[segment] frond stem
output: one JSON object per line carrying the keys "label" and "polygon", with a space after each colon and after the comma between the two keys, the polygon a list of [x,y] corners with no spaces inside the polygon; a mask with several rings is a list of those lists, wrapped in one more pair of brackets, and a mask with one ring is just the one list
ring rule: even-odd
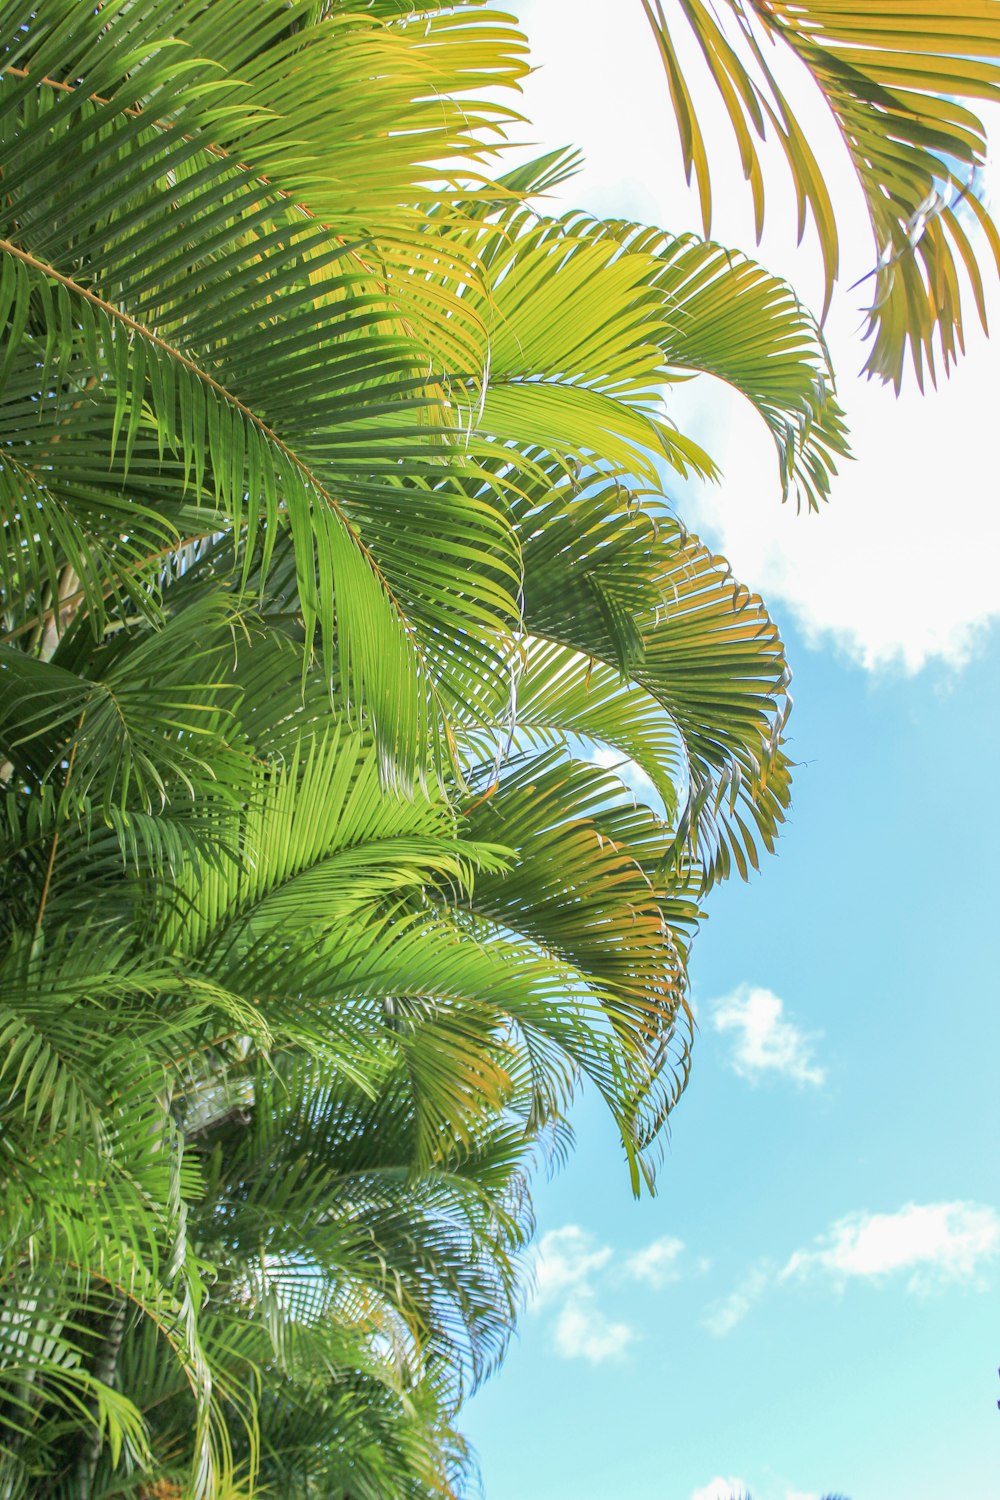
{"label": "frond stem", "polygon": [[[146,555],[122,572],[135,573],[141,571],[145,566],[162,558],[170,556],[199,541],[207,539],[217,534],[217,527],[211,530],[196,534]],[[54,609],[48,609],[30,617],[15,628],[0,637],[0,645],[9,644],[37,626],[43,626],[54,618]],[[82,588],[60,599],[63,610],[76,604],[84,597],[86,591]],[[102,592],[102,597],[106,599],[115,591],[111,585]]]}
{"label": "frond stem", "polygon": [[118,322],[165,353],[221,397],[224,402],[238,410],[289,462],[303,477],[308,485],[330,508],[339,519],[371,570],[393,608],[427,675],[427,681],[440,707],[440,700],[406,614],[373,556],[350,521],[343,507],[308,465],[278,435],[266,422],[224,385],[176,347],[117,307],[7,239],[0,238],[0,248],[96,307],[107,317]]}
{"label": "frond stem", "polygon": [[[36,940],[41,929],[51,884],[56,854],[58,849],[61,829],[57,826],[54,831],[34,931]],[[72,772],[77,749],[79,733],[81,729],[86,709],[78,717],[73,745],[70,750],[64,782],[64,790],[68,785]]]}

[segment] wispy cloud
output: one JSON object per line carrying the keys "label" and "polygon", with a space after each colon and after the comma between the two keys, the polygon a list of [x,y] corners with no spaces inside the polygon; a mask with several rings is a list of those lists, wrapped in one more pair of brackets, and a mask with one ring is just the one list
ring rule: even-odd
{"label": "wispy cloud", "polygon": [[573,1290],[587,1285],[590,1278],[610,1263],[613,1252],[610,1247],[595,1244],[593,1236],[579,1226],[571,1224],[560,1229],[547,1232],[541,1239],[534,1252],[534,1290],[533,1305],[537,1307],[553,1302]]}
{"label": "wispy cloud", "polygon": [[735,1327],[761,1299],[773,1278],[773,1269],[766,1264],[760,1264],[752,1269],[735,1290],[726,1297],[710,1305],[703,1320],[703,1324],[715,1337],[723,1337]]}
{"label": "wispy cloud", "polygon": [[641,1282],[656,1290],[680,1278],[679,1260],[684,1250],[683,1241],[667,1235],[622,1256],[579,1225],[570,1224],[544,1233],[534,1251],[534,1288],[530,1309],[550,1315],[553,1346],[562,1357],[585,1359],[595,1364],[622,1356],[640,1335],[630,1324],[608,1318],[599,1303],[600,1293],[626,1281]]}
{"label": "wispy cloud", "polygon": [[742,1479],[735,1477],[725,1478],[721,1476],[716,1476],[706,1485],[693,1491],[690,1500],[728,1500],[732,1497],[743,1496],[748,1488]]}
{"label": "wispy cloud", "polygon": [[623,1265],[623,1274],[630,1279],[645,1282],[655,1289],[660,1289],[668,1283],[679,1279],[681,1274],[677,1263],[684,1249],[684,1242],[672,1236],[665,1236],[628,1256]]}
{"label": "wispy cloud", "polygon": [[638,1336],[629,1324],[610,1320],[597,1303],[595,1284],[613,1260],[613,1251],[610,1246],[598,1244],[591,1234],[578,1225],[571,1224],[544,1234],[534,1252],[534,1309],[554,1308],[555,1315],[551,1330],[556,1353],[567,1359],[584,1359],[595,1365],[621,1357]]}
{"label": "wispy cloud", "polygon": [[949,1283],[976,1282],[984,1265],[1000,1253],[1000,1214],[990,1207],[970,1202],[955,1201],[920,1205],[910,1204],[894,1213],[856,1213],[840,1219],[810,1248],[795,1251],[780,1274],[783,1279],[823,1274],[842,1284],[852,1279],[878,1280],[895,1275],[906,1276],[907,1290],[924,1293]]}
{"label": "wispy cloud", "polygon": [[[1000,1214],[992,1207],[971,1202],[956,1201],[918,1205],[912,1203],[893,1213],[858,1212],[840,1218],[808,1248],[795,1250],[781,1269],[768,1262],[758,1262],[728,1296],[709,1305],[702,1322],[711,1334],[721,1338],[733,1330],[770,1289],[789,1280],[822,1280],[841,1290],[851,1282],[865,1281],[877,1284],[899,1279],[908,1293],[928,1294],[951,1285],[985,1286],[984,1273],[990,1262],[1000,1258]],[[790,1493],[786,1500],[810,1500]]]}
{"label": "wispy cloud", "polygon": [[743,984],[727,996],[715,1001],[710,1008],[713,1031],[730,1038],[732,1045],[729,1061],[732,1068],[741,1076],[755,1083],[769,1074],[788,1077],[800,1084],[821,1085],[825,1078],[825,1069],[814,1061],[813,1038],[785,1015],[783,1001],[769,989]]}
{"label": "wispy cloud", "polygon": [[[706,1485],[693,1491],[690,1500],[742,1500],[750,1492],[750,1487],[745,1480],[734,1476],[727,1477],[717,1476]],[[814,1492],[805,1492],[785,1488],[783,1500],[821,1500],[820,1496]],[[775,1494],[772,1488],[770,1494]]]}
{"label": "wispy cloud", "polygon": [[621,1357],[639,1335],[628,1323],[611,1321],[597,1305],[593,1293],[585,1289],[574,1292],[560,1310],[556,1319],[553,1332],[555,1348],[565,1358],[583,1358],[595,1365]]}

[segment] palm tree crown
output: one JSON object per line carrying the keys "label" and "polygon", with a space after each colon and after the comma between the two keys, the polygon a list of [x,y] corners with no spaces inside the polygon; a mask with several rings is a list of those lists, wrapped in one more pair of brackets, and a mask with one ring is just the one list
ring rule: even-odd
{"label": "palm tree crown", "polygon": [[[607,1101],[635,1189],[652,1182],[657,1140],[689,1068],[688,951],[706,888],[771,848],[789,801],[787,664],[767,609],[677,519],[662,492],[667,471],[713,473],[712,459],[670,423],[662,397],[674,379],[706,371],[742,390],[773,434],[782,489],[817,506],[848,444],[820,329],[783,281],[707,240],[537,209],[538,196],[574,167],[564,154],[496,171],[527,54],[515,24],[488,7],[419,0],[320,3],[229,0],[0,5],[0,289],[6,330],[0,368],[2,917],[3,1273],[0,1307],[0,1496],[445,1497],[459,1493],[472,1463],[454,1423],[461,1399],[501,1359],[519,1302],[533,1162],[568,1148],[567,1101],[583,1078]],[[639,764],[657,791],[656,807],[639,804],[594,746]]]}

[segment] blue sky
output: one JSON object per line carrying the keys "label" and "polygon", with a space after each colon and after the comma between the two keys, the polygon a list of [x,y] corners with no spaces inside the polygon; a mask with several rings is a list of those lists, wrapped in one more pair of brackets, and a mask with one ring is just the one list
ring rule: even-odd
{"label": "blue sky", "polygon": [[[468,1408],[465,1422],[480,1452],[490,1500],[688,1500],[717,1476],[741,1478],[761,1500],[839,1492],[858,1500],[990,1500],[998,1491],[996,1252],[1000,1245],[996,1160],[998,1130],[994,864],[1000,847],[1000,819],[987,768],[1000,732],[996,690],[1000,643],[995,637],[958,676],[932,669],[914,678],[874,675],[826,651],[811,650],[785,621],[796,670],[793,750],[800,759],[793,824],[759,879],[718,893],[692,964],[700,1028],[692,1080],[677,1113],[656,1199],[633,1203],[612,1130],[596,1104],[579,1109],[577,1154],[556,1180],[538,1186],[539,1237],[572,1272],[591,1262],[580,1283],[557,1286],[530,1311],[502,1372]],[[747,1029],[715,1030],[715,1004],[750,985],[772,992],[807,1054],[772,1045],[770,1068],[747,1063]],[[660,1243],[645,1276],[630,1257]]]}
{"label": "blue sky", "polygon": [[[997,1308],[1000,1253],[996,864],[1000,854],[998,795],[1000,609],[995,399],[1000,386],[1000,349],[975,340],[968,363],[946,392],[899,401],[857,382],[856,304],[840,299],[829,328],[858,452],[820,518],[781,511],[768,441],[736,404],[689,391],[672,412],[723,461],[728,479],[712,494],[672,487],[681,515],[730,557],[739,576],[763,591],[782,627],[795,673],[791,750],[799,762],[792,819],[777,856],[748,887],[735,882],[715,895],[691,966],[699,1023],[693,1079],[677,1111],[656,1199],[633,1202],[613,1129],[594,1101],[579,1103],[576,1156],[554,1181],[538,1183],[539,1292],[502,1371],[466,1409],[465,1426],[480,1452],[488,1500],[713,1500],[742,1483],[760,1500],[812,1500],[829,1490],[862,1500],[990,1500],[1000,1492]],[[540,0],[518,7],[542,67],[525,100],[540,145],[581,144],[592,164],[565,200],[678,228],[695,227],[667,132],[667,118],[638,3]],[[759,257],[809,292],[817,280],[815,250],[790,251],[790,233],[771,234]],[[752,251],[734,182],[716,234]],[[868,249],[857,232],[846,251],[862,267]]]}

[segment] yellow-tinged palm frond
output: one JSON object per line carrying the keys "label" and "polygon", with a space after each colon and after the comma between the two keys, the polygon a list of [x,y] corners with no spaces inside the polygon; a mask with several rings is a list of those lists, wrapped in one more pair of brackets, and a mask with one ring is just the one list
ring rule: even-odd
{"label": "yellow-tinged palm frond", "polygon": [[541,993],[562,1010],[562,1036],[535,1001],[535,1015],[511,1006],[531,1053],[555,1042],[599,1089],[618,1124],[635,1191],[654,1180],[648,1150],[686,1082],[690,1036],[686,968],[689,937],[700,916],[696,900],[700,872],[671,858],[671,836],[658,817],[626,795],[613,773],[551,753],[522,759],[470,806],[467,815],[472,831],[482,839],[503,826],[519,849],[515,876],[507,881],[486,873],[477,880],[470,905],[485,942],[534,948],[553,971],[541,980]]}
{"label": "yellow-tinged palm frond", "polygon": [[659,343],[671,373],[688,372],[712,375],[730,384],[752,404],[769,429],[777,454],[783,499],[794,493],[797,503],[815,509],[828,495],[838,461],[849,456],[844,415],[836,398],[834,374],[821,330],[789,284],[740,253],[691,235],[675,236],[639,226],[612,222],[591,227],[592,236],[611,235],[635,254],[652,257],[655,267],[651,282],[663,300],[664,329]]}
{"label": "yellow-tinged palm frond", "polygon": [[[125,111],[137,136],[145,128],[176,136],[209,128],[208,149],[240,172],[303,202],[298,212],[330,221],[348,238],[378,236],[394,223],[411,233],[417,216],[442,197],[502,137],[502,126],[518,117],[492,91],[517,85],[528,69],[525,40],[511,16],[475,5],[404,4],[376,13],[370,4],[319,5],[313,0],[257,0],[251,27],[242,0],[214,0],[210,7],[183,0],[139,12],[118,0],[103,6],[99,27],[87,11],[60,0],[41,11],[7,0],[0,11],[6,84],[57,95],[85,94],[105,120]],[[188,154],[197,154],[199,143],[192,137]]]}
{"label": "yellow-tinged palm frond", "polygon": [[[225,522],[260,539],[264,571],[281,528],[289,527],[295,544],[298,599],[308,638],[318,633],[328,671],[336,659],[348,701],[364,699],[381,738],[385,771],[411,780],[428,754],[447,754],[443,718],[420,634],[349,512],[353,493],[370,507],[383,489],[396,502],[402,463],[413,480],[461,466],[462,452],[441,380],[443,355],[472,340],[460,330],[476,313],[456,295],[468,273],[447,246],[429,282],[411,267],[433,316],[414,329],[395,297],[402,242],[418,241],[436,195],[421,204],[413,168],[402,181],[382,145],[386,121],[338,111],[323,68],[337,60],[373,98],[369,70],[387,27],[341,13],[294,30],[292,86],[286,44],[260,47],[238,26],[206,32],[204,7],[180,1],[150,13],[119,5],[94,14],[73,5],[5,7],[13,41],[0,86],[0,150],[5,182],[0,299],[9,335],[2,364],[8,608],[36,604],[32,630],[66,594],[84,598],[99,629],[106,592],[95,580],[109,571],[111,592],[128,595],[130,575],[196,512],[194,536]],[[466,135],[486,119],[445,111],[421,148],[401,102],[404,93],[424,118],[423,95],[450,88],[465,71],[507,56],[512,34],[491,16],[478,54],[455,17],[441,14],[427,24],[444,30],[438,47],[425,26],[404,27],[387,42],[399,96],[395,127],[403,150],[473,151]],[[445,613],[462,604],[454,569],[424,573],[424,633],[458,635],[515,618],[516,573],[499,515],[482,504],[464,507],[478,546],[455,561],[464,572],[477,554],[492,559],[473,617],[446,626]],[[313,133],[322,126],[326,143],[384,180],[402,218],[386,228],[385,265],[378,226],[357,226],[346,206],[333,227],[294,196],[316,182]],[[276,3],[261,13],[264,30],[293,18]],[[461,544],[446,526],[434,534],[440,552]],[[435,348],[434,327],[447,329],[442,351]],[[428,501],[421,524],[434,528]]]}
{"label": "yellow-tinged palm frond", "polygon": [[[0,586],[0,1068],[4,1163],[0,1210],[22,1233],[0,1277],[0,1347],[16,1344],[18,1429],[0,1453],[0,1490],[52,1500],[95,1500],[101,1492],[242,1500],[258,1485],[296,1500],[455,1500],[468,1460],[453,1423],[460,1397],[497,1364],[514,1324],[532,1152],[567,1139],[566,1109],[580,1078],[594,1085],[618,1126],[637,1192],[688,1068],[687,955],[701,887],[768,846],[787,802],[785,658],[766,610],[669,516],[658,482],[663,463],[710,472],[711,460],[668,423],[661,387],[694,370],[727,379],[753,402],[776,439],[783,483],[814,504],[844,446],[822,337],[786,287],[743,258],[636,226],[533,216],[522,200],[572,167],[560,154],[488,182],[490,156],[510,113],[491,99],[524,72],[523,41],[505,15],[461,0],[260,0],[190,0],[0,3],[0,322]],[[634,758],[659,790],[663,818],[582,755],[590,742]],[[25,1362],[25,1298],[40,1337]]]}
{"label": "yellow-tinged palm frond", "polygon": [[672,858],[682,858],[687,847],[700,863],[706,885],[727,876],[733,864],[743,876],[758,863],[760,846],[771,850],[789,800],[790,766],[780,746],[788,710],[789,671],[778,632],[760,598],[736,583],[727,564],[680,527],[661,505],[635,503],[619,482],[578,484],[553,473],[551,487],[527,491],[514,509],[525,561],[525,620],[530,632],[615,668],[652,698],[669,717],[676,734],[677,768],[671,772],[677,810]]}
{"label": "yellow-tinged palm frond", "polygon": [[655,483],[657,457],[684,473],[715,474],[711,458],[664,419],[659,395],[666,369],[659,338],[664,326],[665,300],[657,288],[651,258],[625,252],[611,236],[589,233],[593,221],[551,220],[517,209],[462,235],[481,268],[481,285],[470,285],[464,300],[477,308],[483,331],[481,370],[451,370],[450,387],[464,398],[468,424],[485,438],[504,444],[514,461],[536,448],[578,466],[599,461]]}
{"label": "yellow-tinged palm frond", "polygon": [[706,231],[713,212],[709,152],[671,30],[675,17],[689,26],[729,118],[753,197],[758,236],[763,222],[765,190],[757,142],[775,138],[784,152],[797,198],[800,239],[810,212],[815,222],[825,265],[827,307],[839,269],[839,241],[835,206],[807,134],[782,92],[771,44],[787,49],[808,70],[834,117],[864,194],[874,241],[869,329],[874,339],[867,370],[899,388],[908,357],[920,383],[939,357],[945,372],[964,347],[961,281],[965,279],[985,327],[985,299],[976,240],[984,243],[1000,271],[1000,234],[980,198],[976,175],[986,158],[986,129],[970,103],[1000,101],[1000,11],[993,0],[962,0],[945,8],[936,0],[884,0],[871,5],[842,0],[724,0],[729,29],[705,0],[641,0],[661,51],[679,129],[687,177],[696,176]]}
{"label": "yellow-tinged palm frond", "polygon": [[522,209],[506,209],[481,226],[457,234],[481,274],[466,290],[464,301],[478,310],[481,344],[473,370],[450,366],[448,384],[463,420],[484,442],[502,442],[510,463],[530,464],[534,449],[560,457],[574,470],[598,464],[658,485],[661,464],[711,477],[717,473],[711,457],[671,424],[664,386],[690,372],[713,375],[730,383],[752,403],[769,428],[777,450],[783,492],[814,508],[827,495],[838,460],[848,455],[844,416],[837,402],[829,356],[819,327],[789,285],[748,258],[710,242],[625,222],[596,220],[580,212],[549,220]]}

